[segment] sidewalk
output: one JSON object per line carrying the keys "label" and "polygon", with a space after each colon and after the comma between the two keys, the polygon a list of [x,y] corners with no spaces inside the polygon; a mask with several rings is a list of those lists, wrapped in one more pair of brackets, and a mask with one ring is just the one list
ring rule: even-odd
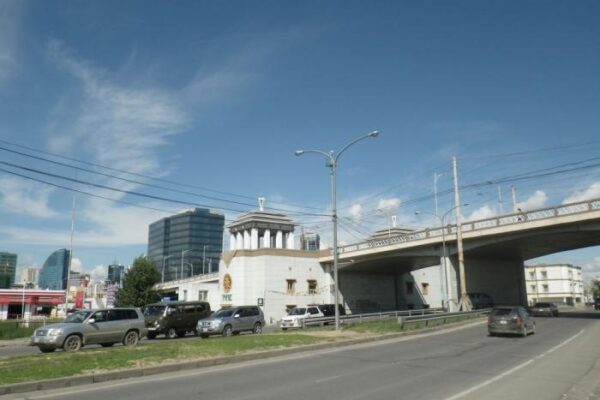
{"label": "sidewalk", "polygon": [[28,346],[29,341],[29,337],[24,337],[26,338],[21,338],[6,340],[0,340],[0,347],[13,347]]}

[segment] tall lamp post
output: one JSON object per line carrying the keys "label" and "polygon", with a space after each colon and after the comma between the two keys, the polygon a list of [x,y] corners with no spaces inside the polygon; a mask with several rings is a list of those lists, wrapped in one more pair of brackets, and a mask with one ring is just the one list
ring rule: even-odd
{"label": "tall lamp post", "polygon": [[164,273],[166,260],[172,257],[172,255],[167,255],[169,256],[163,256],[163,261],[161,279],[161,283],[164,283]]}
{"label": "tall lamp post", "polygon": [[183,280],[184,274],[184,257],[185,253],[192,251],[194,249],[189,249],[185,250],[182,250],[181,253],[181,277]]}
{"label": "tall lamp post", "polygon": [[336,174],[338,159],[350,146],[364,139],[377,137],[380,133],[376,130],[375,130],[365,135],[363,135],[344,145],[337,153],[333,151],[328,152],[321,150],[296,150],[294,154],[300,156],[306,153],[315,153],[324,156],[326,160],[326,167],[330,168],[331,180],[332,212],[333,234],[333,263],[335,299],[335,329],[336,331],[340,329],[339,301],[338,272],[338,256],[337,233],[337,225],[338,221],[336,195]]}
{"label": "tall lamp post", "polygon": [[446,260],[447,256],[445,235],[446,229],[445,223],[445,219],[448,215],[450,213],[460,206],[467,206],[470,204],[466,203],[451,208],[444,213],[441,217],[438,215],[430,212],[424,211],[416,211],[415,213],[416,215],[425,214],[431,215],[437,218],[440,222],[442,229],[442,260],[441,267],[442,267],[445,290],[443,294],[443,300],[448,308],[448,311],[450,311],[450,281],[449,274],[447,270]]}

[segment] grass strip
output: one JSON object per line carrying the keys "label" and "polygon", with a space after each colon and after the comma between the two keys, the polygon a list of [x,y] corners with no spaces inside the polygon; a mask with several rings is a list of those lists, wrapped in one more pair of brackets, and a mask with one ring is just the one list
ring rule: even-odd
{"label": "grass strip", "polygon": [[35,320],[28,323],[29,326],[24,326],[21,321],[14,320],[4,321],[0,321],[0,340],[7,340],[19,338],[23,338],[28,337],[32,335],[34,330],[46,324],[55,323],[53,322],[62,321],[62,319],[57,320]]}
{"label": "grass strip", "polygon": [[153,366],[163,363],[184,360],[211,358],[219,356],[233,355],[256,351],[312,344],[332,340],[331,338],[316,337],[298,334],[288,334],[284,335],[246,335],[227,338],[214,338],[206,339],[156,342],[151,344],[140,345],[134,348],[127,348],[120,346],[105,349],[101,348],[73,353],[68,353],[57,351],[57,353],[22,356],[0,359],[0,385],[80,375],[127,368]]}

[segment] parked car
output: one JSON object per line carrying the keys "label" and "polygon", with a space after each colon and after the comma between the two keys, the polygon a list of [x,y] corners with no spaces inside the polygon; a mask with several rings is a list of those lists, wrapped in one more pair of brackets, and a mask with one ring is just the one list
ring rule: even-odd
{"label": "parked car", "polygon": [[288,314],[282,318],[281,325],[282,330],[286,330],[289,328],[302,328],[304,319],[324,317],[325,316],[318,306],[314,305],[313,306],[301,307],[294,307]]}
{"label": "parked car", "polygon": [[197,322],[196,330],[201,337],[206,338],[211,335],[218,334],[225,336],[236,335],[243,331],[250,331],[256,334],[260,334],[265,324],[264,316],[262,310],[257,306],[239,306],[237,307],[223,308],[219,310],[212,315]]}
{"label": "parked car", "polygon": [[[335,316],[335,304],[319,304],[321,305],[317,305],[317,306],[321,311],[324,315],[326,317],[331,317]],[[339,316],[346,315],[346,313],[344,307],[340,304],[338,304]]]}
{"label": "parked car", "polygon": [[211,314],[210,303],[203,301],[192,301],[188,302],[181,301],[149,304],[144,309],[145,324],[148,329],[148,339],[153,339],[163,333],[167,338],[172,339],[185,336],[189,332],[197,333],[196,328],[198,320],[207,317]]}
{"label": "parked car", "polygon": [[533,316],[553,316],[555,317],[559,315],[559,311],[557,305],[553,303],[543,302],[538,302],[531,308]]}
{"label": "parked car", "polygon": [[136,308],[113,308],[111,309],[81,310],[69,315],[62,323],[50,324],[35,330],[30,340],[30,345],[36,346],[44,353],[54,352],[57,348],[62,348],[68,352],[78,351],[81,347],[91,344],[99,344],[105,347],[109,347],[116,343],[121,343],[129,347],[135,346],[147,333],[142,312]]}
{"label": "parked car", "polygon": [[470,299],[474,310],[478,309],[493,308],[495,304],[491,296],[485,293],[474,292],[472,293],[467,293]]}
{"label": "parked car", "polygon": [[534,334],[536,329],[535,319],[528,313],[524,307],[518,306],[509,306],[507,307],[495,307],[491,312],[488,318],[488,331],[490,336],[493,336],[497,334],[517,334],[526,337],[529,333]]}

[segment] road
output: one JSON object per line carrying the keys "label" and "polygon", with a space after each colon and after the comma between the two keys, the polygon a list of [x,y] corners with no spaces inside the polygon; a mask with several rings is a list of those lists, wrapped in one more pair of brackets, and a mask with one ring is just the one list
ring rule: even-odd
{"label": "road", "polygon": [[575,393],[596,390],[600,384],[600,347],[596,344],[600,333],[600,321],[597,314],[583,315],[574,314],[556,318],[537,318],[537,334],[526,337],[487,337],[485,324],[370,344],[227,366],[147,377],[115,382],[13,396],[6,398],[83,399],[89,400],[110,398],[146,400],[172,398],[199,399],[259,399],[284,398],[288,400],[312,398],[345,399],[446,399],[563,399],[588,397],[574,397]]}

